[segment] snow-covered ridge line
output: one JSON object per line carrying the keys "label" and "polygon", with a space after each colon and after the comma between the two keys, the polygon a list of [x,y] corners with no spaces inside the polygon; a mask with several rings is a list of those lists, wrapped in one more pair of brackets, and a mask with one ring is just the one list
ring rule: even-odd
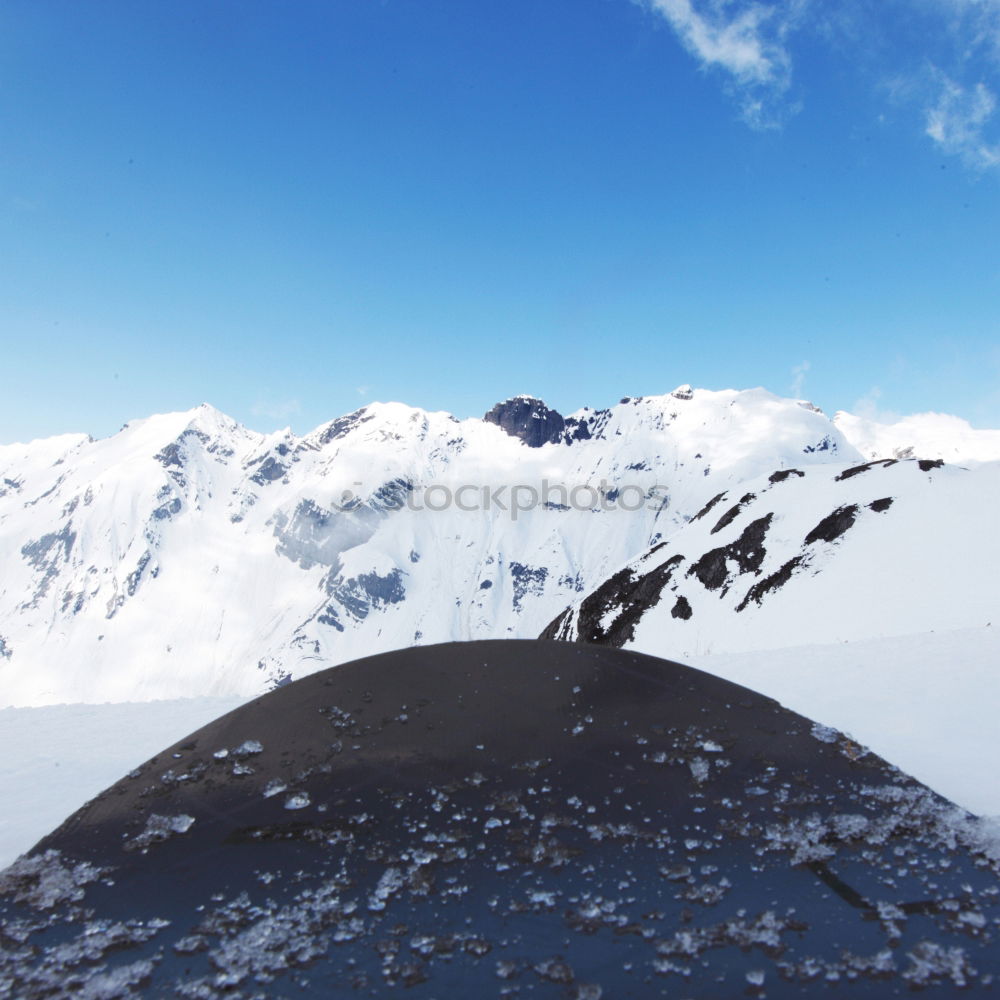
{"label": "snow-covered ridge line", "polygon": [[[679,531],[715,494],[740,492],[740,483],[785,469],[855,465],[863,457],[829,419],[810,404],[756,390],[714,392],[682,386],[672,392],[563,416],[532,397],[515,397],[494,407],[484,419],[461,419],[393,403],[373,403],[297,437],[288,429],[265,435],[251,431],[209,406],[137,420],[103,441],[77,436],[0,448],[0,704],[135,700],[192,695],[252,695],[262,689],[337,662],[412,644],[476,638],[534,636],[558,613],[627,562]],[[405,501],[434,484],[490,486],[544,482],[597,489],[595,504],[538,503],[517,519],[493,508],[416,510]],[[627,486],[656,501],[630,512],[609,501]]]}
{"label": "snow-covered ridge line", "polygon": [[[839,409],[831,421],[866,459],[897,458],[939,458],[951,462],[1000,461],[1000,430],[976,429],[961,417],[930,411],[901,417],[889,423]],[[267,434],[251,431],[206,402],[191,410],[156,415],[127,422],[118,434],[155,421],[163,427],[180,422],[188,426],[226,427],[257,439],[260,444],[278,440],[298,443],[334,438],[357,424],[373,420],[404,424],[408,421],[446,421],[458,424],[467,423],[444,411],[428,411],[398,402],[373,402],[323,424],[299,438],[287,428]],[[527,408],[532,419],[543,420],[550,416],[573,425],[583,425],[628,405],[662,408],[672,400],[691,400],[696,392],[703,398],[757,393],[770,396],[763,388],[743,391],[694,389],[685,383],[666,395],[623,397],[617,406],[597,410],[585,406],[564,417],[547,406],[541,399],[529,394],[516,394],[495,405],[482,420],[502,426],[499,416],[517,408]],[[0,444],[0,468],[43,452],[51,454],[54,460],[85,445],[95,443],[95,439],[84,433],[69,433],[24,443]],[[795,400],[797,404],[820,415],[824,412],[806,400]]]}

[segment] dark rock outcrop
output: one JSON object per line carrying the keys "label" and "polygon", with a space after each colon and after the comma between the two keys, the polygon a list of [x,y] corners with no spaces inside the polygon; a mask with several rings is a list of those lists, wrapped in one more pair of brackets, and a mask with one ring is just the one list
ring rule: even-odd
{"label": "dark rock outcrop", "polygon": [[609,579],[581,603],[577,620],[573,629],[572,610],[568,609],[547,626],[539,638],[583,642],[620,647],[634,638],[635,627],[646,612],[659,603],[675,569],[684,558],[676,554],[646,574],[639,574],[628,568],[623,569]]}
{"label": "dark rock outcrop", "polygon": [[769,477],[769,482],[773,485],[787,480],[790,476],[794,475],[800,478],[805,475],[802,471],[792,468],[775,471]]}
{"label": "dark rock outcrop", "polygon": [[802,556],[795,556],[782,565],[778,570],[753,585],[741,603],[737,606],[736,611],[741,612],[746,608],[752,599],[759,607],[765,594],[781,589],[791,578],[794,572],[803,562]]}
{"label": "dark rock outcrop", "polygon": [[683,595],[679,595],[671,611],[671,616],[676,619],[689,620],[692,616],[692,609],[688,600]]}
{"label": "dark rock outcrop", "polygon": [[374,419],[374,414],[368,412],[367,407],[363,407],[354,412],[340,417],[327,424],[319,434],[317,440],[318,446],[324,446],[334,440],[345,437],[359,426]]}
{"label": "dark rock outcrop", "polygon": [[735,561],[740,574],[758,572],[766,554],[763,542],[774,515],[769,514],[752,522],[733,543],[708,551],[696,562],[692,565],[687,574],[696,576],[706,589],[715,590],[725,587],[723,595],[731,582],[728,561]]}
{"label": "dark rock outcrop", "polygon": [[696,521],[700,519],[710,512],[715,505],[725,498],[727,492],[721,492],[709,500],[691,519],[692,521]]}
{"label": "dark rock outcrop", "polygon": [[877,466],[881,466],[887,468],[898,463],[896,459],[886,459],[873,461],[849,468],[844,471],[835,477],[835,481],[843,481],[868,471]]}
{"label": "dark rock outcrop", "polygon": [[271,454],[264,459],[255,473],[250,477],[253,482],[261,486],[263,486],[280,479],[285,475],[287,468]]}
{"label": "dark rock outcrop", "polygon": [[737,518],[744,507],[753,502],[756,494],[748,493],[741,498],[737,504],[724,513],[715,526],[712,528],[710,533],[714,534],[725,528]]}
{"label": "dark rock outcrop", "polygon": [[859,511],[858,505],[848,505],[838,508],[818,523],[805,537],[805,544],[811,544],[817,541],[832,542],[846,532],[854,523]]}
{"label": "dark rock outcrop", "polygon": [[[515,437],[530,447],[539,447],[548,443],[555,443],[562,439],[566,424],[563,417],[540,400],[530,396],[519,396],[497,404],[483,416],[484,421],[495,424],[511,436]],[[589,429],[584,431],[585,424],[574,428],[574,435],[579,438],[589,435]]]}

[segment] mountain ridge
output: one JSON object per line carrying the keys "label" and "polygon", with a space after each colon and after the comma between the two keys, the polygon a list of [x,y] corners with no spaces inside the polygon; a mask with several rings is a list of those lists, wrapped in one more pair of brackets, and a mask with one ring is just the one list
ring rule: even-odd
{"label": "mountain ridge", "polygon": [[[107,439],[73,435],[0,449],[0,704],[22,704],[252,693],[337,662],[405,645],[473,638],[533,636],[570,603],[685,525],[715,494],[735,492],[744,481],[790,468],[859,464],[865,457],[827,417],[806,401],[783,399],[761,389],[710,391],[683,386],[661,396],[629,397],[607,410],[582,408],[565,417],[531,397],[512,397],[507,424],[388,403],[371,403],[297,437],[289,428],[262,435],[208,405],[133,421]],[[526,421],[544,425],[536,435]]]}

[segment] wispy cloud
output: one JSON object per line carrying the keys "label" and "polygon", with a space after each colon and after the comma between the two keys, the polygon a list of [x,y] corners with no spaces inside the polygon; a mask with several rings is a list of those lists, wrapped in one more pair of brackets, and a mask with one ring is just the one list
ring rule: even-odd
{"label": "wispy cloud", "polygon": [[920,50],[925,63],[922,68],[911,72],[908,89],[921,113],[925,133],[944,154],[959,157],[967,167],[979,171],[1000,168],[1000,123],[997,119],[997,90],[1000,80],[1000,0],[926,0],[920,11],[930,17],[923,24],[927,45]]}
{"label": "wispy cloud", "polygon": [[968,89],[942,73],[940,90],[935,103],[926,110],[926,133],[946,153],[959,156],[969,166],[981,170],[1000,166],[1000,142],[991,144],[986,135],[986,131],[994,117],[998,101],[992,91],[981,82]]}
{"label": "wispy cloud", "polygon": [[738,100],[744,120],[754,128],[765,128],[777,124],[783,114],[793,109],[782,101],[791,81],[791,57],[786,40],[808,0],[792,0],[771,4],[731,0],[648,0],[645,4],[664,18],[671,26],[687,50],[707,69],[719,69],[727,75],[727,86]]}
{"label": "wispy cloud", "polygon": [[977,171],[1000,168],[1000,0],[884,0],[876,5],[860,0],[632,0],[662,19],[704,71],[717,74],[751,128],[774,128],[800,109],[793,97],[793,62],[806,35],[808,44],[827,46],[912,116],[916,124],[943,154],[960,158],[965,165]]}
{"label": "wispy cloud", "polygon": [[370,391],[371,387],[366,384],[355,387],[357,394],[363,397],[367,397]]}
{"label": "wispy cloud", "polygon": [[259,416],[274,420],[285,420],[301,413],[301,405],[298,399],[291,399],[283,401],[257,401],[252,408],[252,412],[255,416]]}
{"label": "wispy cloud", "polygon": [[975,49],[1000,62],[1000,0],[936,0],[938,7],[950,19],[949,30],[960,42],[961,49],[964,55],[969,56]]}
{"label": "wispy cloud", "polygon": [[810,362],[806,360],[800,364],[793,367],[791,371],[792,378],[792,382],[790,387],[793,398],[802,398],[805,378],[810,368]]}
{"label": "wispy cloud", "polygon": [[705,64],[722,67],[743,83],[760,83],[772,81],[779,69],[787,63],[787,53],[780,49],[775,49],[766,43],[762,29],[765,22],[774,15],[774,9],[755,5],[739,13],[728,21],[719,16],[713,17],[698,14],[690,0],[652,0],[652,6],[671,23],[689,50]]}
{"label": "wispy cloud", "polygon": [[896,423],[901,419],[901,415],[894,411],[880,409],[879,402],[882,396],[882,391],[879,386],[873,385],[868,391],[854,403],[852,411],[856,416],[879,423],[888,424]]}

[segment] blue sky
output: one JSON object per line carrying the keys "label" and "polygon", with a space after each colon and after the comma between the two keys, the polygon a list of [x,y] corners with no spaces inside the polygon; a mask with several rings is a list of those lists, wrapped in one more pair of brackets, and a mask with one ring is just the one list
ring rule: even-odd
{"label": "blue sky", "polygon": [[646,0],[297,0],[293,3],[213,0],[8,0],[0,9],[0,443],[74,430],[105,436],[130,418],[210,402],[253,428],[305,430],[376,398],[476,416],[509,394],[533,392],[564,412],[689,383],[710,388],[757,386],[809,398],[828,411],[859,408],[888,416],[932,409],[960,414],[978,426],[1000,426],[1000,6],[999,0]]}

